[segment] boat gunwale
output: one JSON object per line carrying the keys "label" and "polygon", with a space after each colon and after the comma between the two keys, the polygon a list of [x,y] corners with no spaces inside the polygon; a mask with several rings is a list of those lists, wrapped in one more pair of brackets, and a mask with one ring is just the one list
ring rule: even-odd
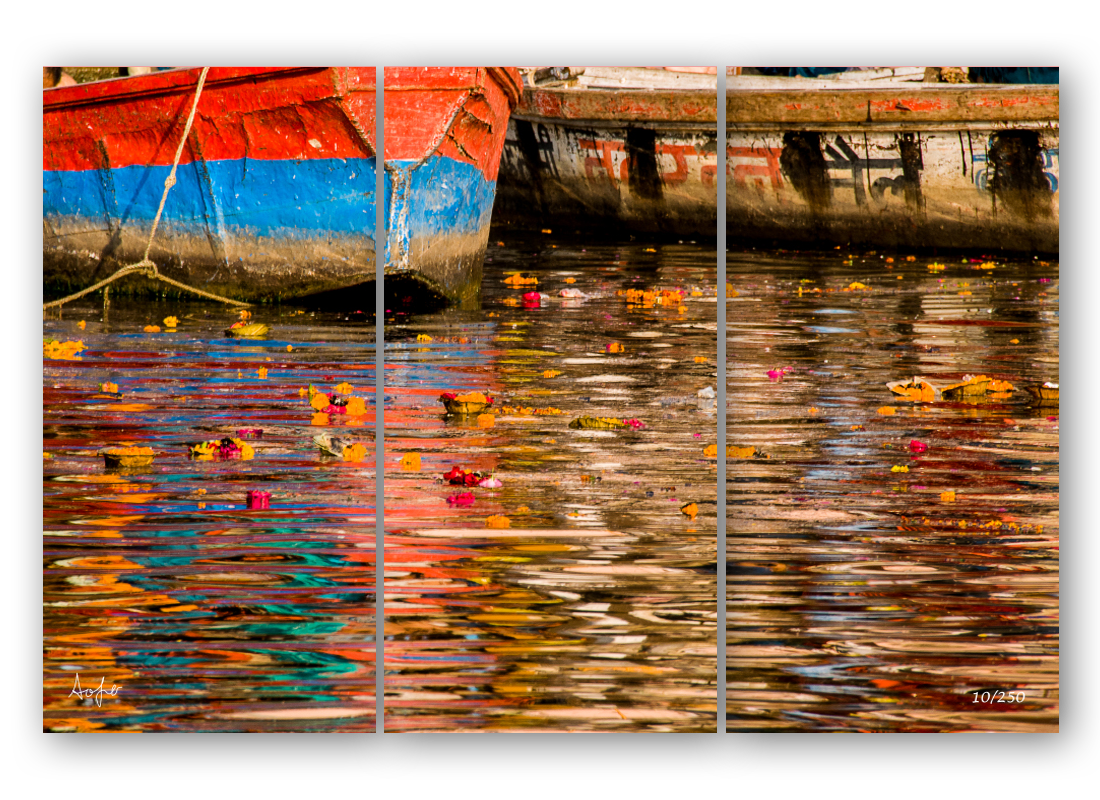
{"label": "boat gunwale", "polygon": [[973,85],[914,84],[910,87],[832,87],[824,88],[746,89],[726,88],[726,124],[786,125],[790,124],[875,125],[890,123],[913,126],[951,122],[964,125],[987,123],[1015,124],[1038,121],[1057,121],[1059,117],[1059,85]]}
{"label": "boat gunwale", "polygon": [[[187,67],[133,76],[125,76],[75,85],[43,89],[43,113],[63,111],[91,105],[97,105],[194,91],[201,68]],[[268,77],[285,77],[345,69],[337,67],[224,67],[211,69],[204,84],[205,90],[237,83],[257,83]],[[345,76],[336,76],[341,79],[333,84],[332,97],[341,97],[357,90],[347,88]],[[363,84],[363,91],[374,91],[374,75],[371,71],[371,81]]]}

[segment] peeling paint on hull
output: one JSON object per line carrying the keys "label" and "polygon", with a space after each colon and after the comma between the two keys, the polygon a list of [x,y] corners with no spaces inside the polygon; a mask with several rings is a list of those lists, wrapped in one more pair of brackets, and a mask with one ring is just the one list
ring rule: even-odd
{"label": "peeling paint on hull", "polygon": [[527,89],[509,125],[502,163],[496,217],[499,224],[520,228],[553,225],[584,228],[609,226],[653,234],[716,236],[717,228],[717,153],[716,93],[701,91],[599,91],[564,87]]}
{"label": "peeling paint on hull", "polygon": [[730,89],[727,94],[727,235],[730,243],[773,240],[894,247],[1057,253],[1059,241],[1059,142],[1058,87],[943,86],[918,84],[895,88],[807,90]]}
{"label": "peeling paint on hull", "polygon": [[[353,289],[358,304],[368,305],[374,282],[375,173],[374,68],[211,68],[150,255],[164,274],[197,287],[245,300],[293,299],[338,289]],[[184,69],[44,91],[43,259],[45,291],[62,294],[88,285],[141,258],[193,97],[199,69]],[[164,287],[133,276],[125,281],[126,292]]]}
{"label": "peeling paint on hull", "polygon": [[[726,101],[727,236],[730,243],[751,244],[777,241],[1057,253],[1059,237],[1059,131],[1057,86],[959,86],[913,83],[835,88],[823,82],[738,88],[733,77]],[[559,86],[527,89],[509,125],[494,221],[513,227],[559,226],[705,236],[716,231],[717,93],[670,89],[622,90]]]}
{"label": "peeling paint on hull", "polygon": [[386,136],[385,141],[384,215],[387,222],[385,257],[386,293],[396,301],[416,303],[426,298],[464,306],[476,302],[479,295],[482,268],[497,185],[497,177],[508,117],[519,98],[520,80],[516,69],[480,68],[386,68],[385,73]]}

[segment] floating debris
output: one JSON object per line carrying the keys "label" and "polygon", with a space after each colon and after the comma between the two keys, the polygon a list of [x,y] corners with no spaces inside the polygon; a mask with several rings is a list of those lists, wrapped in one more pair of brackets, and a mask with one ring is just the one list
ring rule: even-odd
{"label": "floating debris", "polygon": [[461,394],[445,392],[439,396],[439,400],[443,403],[448,414],[468,414],[481,412],[493,404],[493,397],[479,392],[472,392]]}
{"label": "floating debris", "polygon": [[155,454],[153,448],[145,447],[130,446],[126,447],[105,449],[101,452],[104,457],[105,465],[109,468],[124,468],[148,466],[152,464]]}
{"label": "floating debris", "polygon": [[233,459],[248,460],[254,457],[254,450],[251,445],[241,439],[233,437],[226,437],[219,440],[210,440],[188,446],[190,451],[190,456],[197,460],[228,460]]}
{"label": "floating debris", "polygon": [[572,420],[569,424],[569,428],[576,429],[600,429],[604,430],[615,429],[620,429],[628,427],[626,423],[621,419],[600,417],[582,416]]}
{"label": "floating debris", "polygon": [[271,493],[258,490],[249,490],[246,495],[246,501],[248,509],[253,510],[261,510],[270,508],[270,503]]}
{"label": "floating debris", "polygon": [[81,360],[79,353],[86,349],[83,341],[67,341],[63,342],[53,339],[43,340],[43,354],[45,358],[56,360]]}
{"label": "floating debris", "polygon": [[[242,317],[242,321],[234,322],[225,332],[228,336],[240,338],[260,338],[266,336],[270,330],[269,326],[262,323],[246,323]],[[242,312],[243,315],[249,312]]]}

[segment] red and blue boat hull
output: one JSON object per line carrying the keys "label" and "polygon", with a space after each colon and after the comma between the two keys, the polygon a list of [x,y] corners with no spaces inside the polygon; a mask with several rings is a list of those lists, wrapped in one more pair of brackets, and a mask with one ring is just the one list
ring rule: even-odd
{"label": "red and blue boat hull", "polygon": [[384,213],[386,221],[385,278],[387,295],[396,303],[421,303],[427,295],[464,306],[477,301],[499,168],[509,116],[518,102],[523,87],[517,69],[472,67],[468,68],[386,68],[385,73],[385,142]]}
{"label": "red and blue boat hull", "polygon": [[[199,288],[248,300],[296,299],[339,291],[343,299],[372,307],[375,272],[375,68],[211,68],[149,255],[162,273]],[[200,69],[183,69],[44,91],[43,250],[46,293],[62,293],[86,286],[141,258],[193,100]],[[140,288],[141,279],[127,278],[127,286]]]}

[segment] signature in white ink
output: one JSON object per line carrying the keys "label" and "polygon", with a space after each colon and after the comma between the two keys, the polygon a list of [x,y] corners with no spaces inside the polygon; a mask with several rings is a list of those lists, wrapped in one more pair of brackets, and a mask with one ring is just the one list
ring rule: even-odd
{"label": "signature in white ink", "polygon": [[109,690],[104,688],[105,678],[101,678],[100,685],[94,689],[82,689],[80,684],[79,673],[75,677],[74,686],[70,693],[70,697],[75,696],[81,699],[95,699],[96,705],[100,707],[103,695],[114,697],[119,693],[121,687],[113,684]]}

